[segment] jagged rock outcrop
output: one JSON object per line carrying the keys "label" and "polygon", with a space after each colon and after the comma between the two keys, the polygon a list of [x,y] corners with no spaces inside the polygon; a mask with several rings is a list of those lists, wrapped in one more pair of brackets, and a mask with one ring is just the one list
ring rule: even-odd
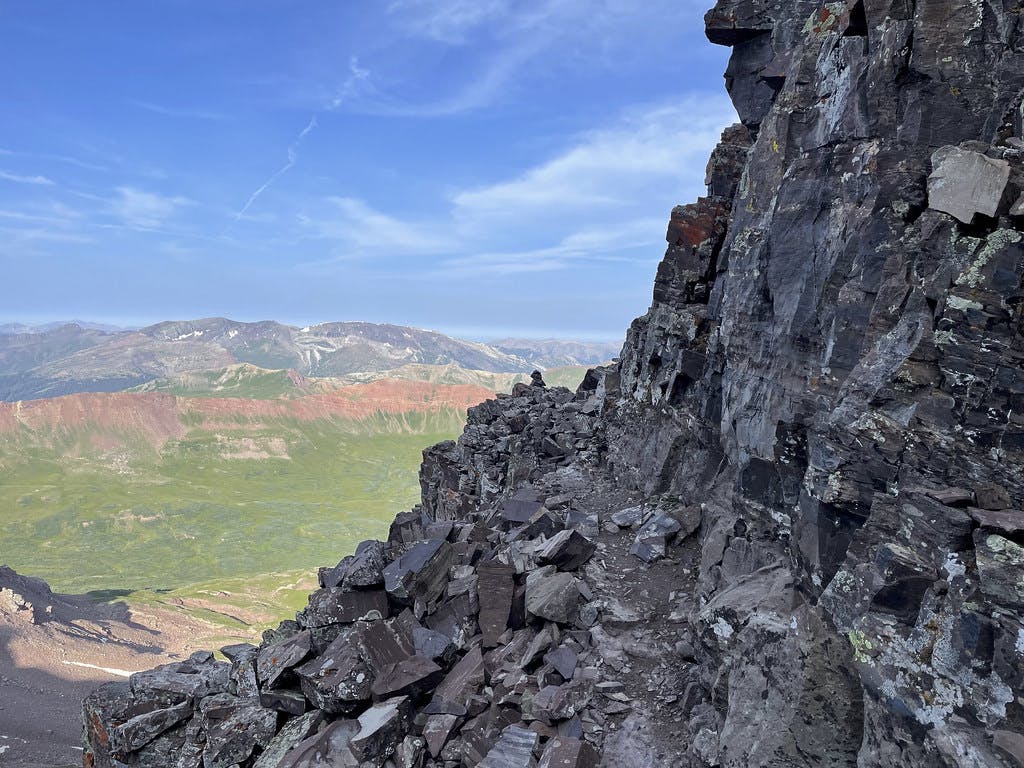
{"label": "jagged rock outcrop", "polygon": [[[269,634],[263,649],[236,653],[230,669],[203,657],[162,673],[171,683],[136,682],[95,694],[86,735],[94,764],[157,765],[168,744],[182,744],[178,765],[247,765],[570,765],[948,767],[1024,765],[1024,124],[1024,44],[1018,3],[722,1],[705,17],[709,39],[734,48],[725,80],[742,122],[727,130],[708,164],[708,196],[673,211],[651,310],[631,326],[620,363],[590,372],[577,394],[533,386],[473,409],[461,440],[427,450],[422,472],[423,504],[395,520],[387,545],[369,545],[330,572],[297,621]],[[228,743],[223,724],[251,720],[246,739]],[[168,727],[145,745],[125,734],[151,733],[153,721]]]}

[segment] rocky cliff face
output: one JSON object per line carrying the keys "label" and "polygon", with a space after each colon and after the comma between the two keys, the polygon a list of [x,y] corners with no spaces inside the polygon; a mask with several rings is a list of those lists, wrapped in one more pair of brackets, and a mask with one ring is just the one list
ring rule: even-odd
{"label": "rocky cliff face", "polygon": [[87,703],[87,762],[155,766],[173,745],[180,765],[530,766],[645,765],[716,766],[1024,766],[1024,217],[1024,56],[1019,3],[722,1],[705,18],[710,40],[734,47],[725,80],[743,123],[726,131],[708,166],[708,197],[674,210],[649,312],[632,325],[618,365],[592,371],[578,392],[536,389],[477,407],[460,441],[429,450],[422,469],[423,505],[397,519],[387,544],[372,544],[327,576],[306,610],[256,649],[237,651],[230,669],[205,658],[98,693]]}

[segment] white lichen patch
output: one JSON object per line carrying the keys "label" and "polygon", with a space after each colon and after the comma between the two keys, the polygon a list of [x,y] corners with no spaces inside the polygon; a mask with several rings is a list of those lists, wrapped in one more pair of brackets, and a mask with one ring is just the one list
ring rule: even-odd
{"label": "white lichen patch", "polygon": [[976,257],[967,268],[956,279],[956,284],[976,288],[983,282],[984,278],[982,271],[987,264],[996,253],[1012,244],[1020,242],[1022,238],[1021,233],[1007,229],[998,229],[990,235]]}
{"label": "white lichen patch", "polygon": [[964,312],[971,310],[979,310],[983,309],[983,304],[955,295],[949,295],[946,301],[948,307]]}
{"label": "white lichen patch", "polygon": [[956,553],[951,552],[947,554],[943,568],[947,573],[949,580],[960,576],[964,576],[966,572],[966,566],[959,561]]}
{"label": "white lichen patch", "polygon": [[711,627],[716,636],[723,640],[728,640],[735,632],[732,626],[723,618],[719,617],[715,624]]}

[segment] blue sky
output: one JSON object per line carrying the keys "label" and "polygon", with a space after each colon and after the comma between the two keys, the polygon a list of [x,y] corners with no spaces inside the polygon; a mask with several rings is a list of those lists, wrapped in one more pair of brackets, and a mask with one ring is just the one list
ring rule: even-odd
{"label": "blue sky", "polygon": [[616,339],[647,307],[670,208],[703,194],[703,165],[722,127],[736,119],[721,84],[728,51],[705,42],[700,21],[708,0],[340,0],[334,3],[269,0],[199,0],[0,2],[0,269],[0,321],[43,321],[72,317],[126,324],[216,315],[304,324],[332,320],[392,321],[483,339],[507,335]]}

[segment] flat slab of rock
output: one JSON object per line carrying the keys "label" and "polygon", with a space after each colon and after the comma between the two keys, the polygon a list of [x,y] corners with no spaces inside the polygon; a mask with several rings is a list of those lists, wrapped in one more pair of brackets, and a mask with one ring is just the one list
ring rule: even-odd
{"label": "flat slab of rock", "polygon": [[598,768],[600,761],[600,756],[591,744],[580,739],[557,736],[551,739],[545,749],[539,764],[539,768]]}
{"label": "flat slab of rock", "polygon": [[140,714],[110,730],[109,736],[111,749],[114,753],[125,754],[136,751],[172,727],[192,716],[192,705],[187,701],[174,706]]}
{"label": "flat slab of rock", "polygon": [[1024,510],[1005,509],[1001,510],[988,510],[976,508],[968,508],[968,513],[974,521],[978,523],[981,528],[997,531],[1009,536],[1017,536],[1024,533]]}
{"label": "flat slab of rock", "polygon": [[346,591],[341,588],[325,588],[313,593],[304,612],[304,624],[309,627],[321,627],[333,624],[345,624],[360,621],[379,620],[388,616],[388,602],[386,593],[381,590],[355,591]]}
{"label": "flat slab of rock", "polygon": [[498,646],[498,639],[507,629],[515,588],[514,581],[515,569],[506,565],[495,563],[486,563],[479,566],[477,570],[478,582],[478,592],[481,596],[478,620],[485,648]]}
{"label": "flat slab of rock", "polygon": [[484,684],[484,661],[480,647],[475,647],[466,654],[452,669],[437,688],[434,695],[434,701],[445,702],[464,707],[468,698],[478,690]]}
{"label": "flat slab of rock", "polygon": [[505,728],[498,740],[479,764],[477,768],[531,768],[535,763],[533,754],[539,743],[539,735],[535,732],[519,726],[513,725]]}
{"label": "flat slab of rock", "polygon": [[395,752],[398,745],[403,739],[408,728],[409,708],[409,697],[402,696],[391,699],[371,707],[361,714],[358,719],[360,729],[350,740],[351,750],[356,757],[364,761],[383,762]]}
{"label": "flat slab of rock", "polygon": [[970,224],[976,213],[995,218],[1011,175],[1008,161],[990,158],[981,153],[946,145],[932,153],[932,172],[928,179],[928,204],[930,208],[950,214],[963,223]]}
{"label": "flat slab of rock", "polygon": [[433,661],[421,656],[415,655],[396,663],[387,665],[378,672],[371,686],[372,695],[380,698],[398,695],[419,696],[433,688],[443,677],[443,670]]}

